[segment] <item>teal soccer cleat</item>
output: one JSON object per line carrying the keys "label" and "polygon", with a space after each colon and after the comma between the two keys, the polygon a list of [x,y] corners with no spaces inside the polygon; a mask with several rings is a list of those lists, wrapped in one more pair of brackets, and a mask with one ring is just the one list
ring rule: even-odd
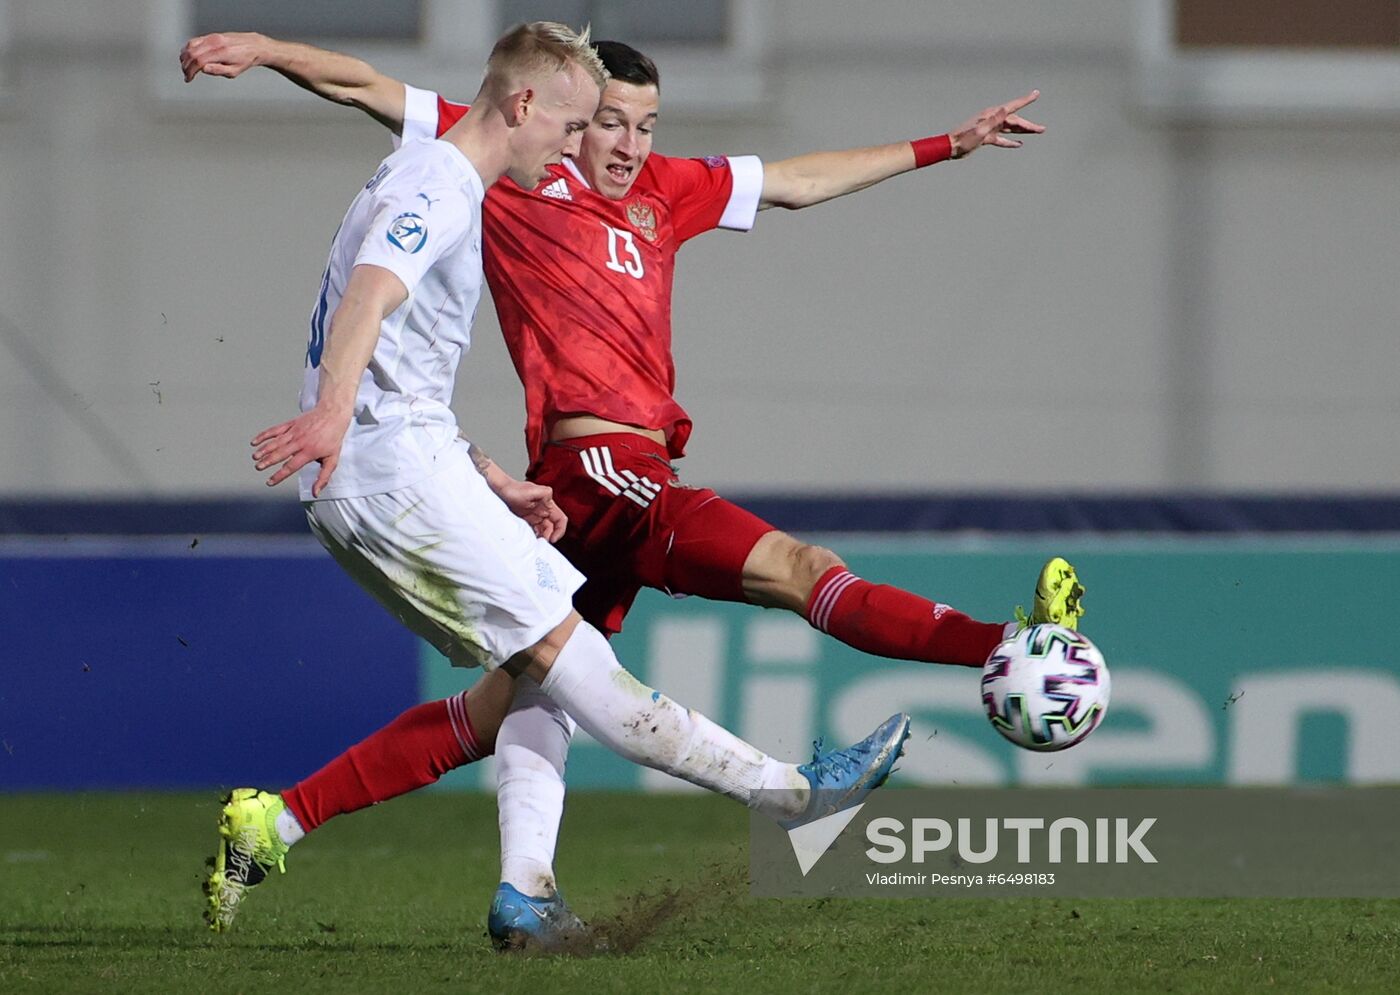
{"label": "teal soccer cleat", "polygon": [[494,946],[499,950],[522,950],[557,951],[579,943],[589,936],[588,928],[557,893],[548,897],[527,896],[508,883],[501,882],[495,894],[488,917],[488,932]]}
{"label": "teal soccer cleat", "polygon": [[805,809],[798,817],[780,822],[782,827],[790,830],[852,807],[862,802],[869,793],[886,782],[903,751],[903,746],[909,735],[910,715],[899,713],[890,717],[865,739],[844,749],[822,752],[819,739],[812,761],[797,768],[811,784],[811,797]]}

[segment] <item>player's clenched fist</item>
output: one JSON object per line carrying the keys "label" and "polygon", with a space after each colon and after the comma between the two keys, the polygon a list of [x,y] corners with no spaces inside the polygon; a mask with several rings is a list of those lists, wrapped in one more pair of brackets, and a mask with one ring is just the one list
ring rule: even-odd
{"label": "player's clenched fist", "polygon": [[261,64],[260,55],[268,40],[260,34],[249,32],[206,34],[189,40],[181,50],[180,59],[185,81],[189,82],[201,72],[211,76],[235,78],[248,69]]}
{"label": "player's clenched fist", "polygon": [[557,542],[563,536],[567,526],[567,516],[552,499],[552,488],[531,482],[511,479],[508,483],[493,487],[494,492],[513,513],[531,526],[537,536],[551,543]]}

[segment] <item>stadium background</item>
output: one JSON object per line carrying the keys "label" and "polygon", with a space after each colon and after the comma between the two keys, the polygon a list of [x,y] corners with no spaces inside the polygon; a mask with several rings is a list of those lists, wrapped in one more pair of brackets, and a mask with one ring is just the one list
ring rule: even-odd
{"label": "stadium background", "polygon": [[[709,234],[686,249],[675,294],[680,396],[698,423],[684,475],[747,497],[785,527],[828,540],[859,570],[996,618],[1024,599],[1047,551],[1071,553],[1091,590],[1086,626],[1115,668],[1113,718],[1086,746],[1053,759],[1013,753],[978,719],[974,675],[863,659],[780,614],[645,595],[618,644],[622,658],[650,680],[765,746],[795,756],[817,735],[842,739],[897,707],[918,715],[908,783],[1400,781],[1400,654],[1388,630],[1400,561],[1398,264],[1400,260],[1400,63],[1388,7],[1359,1],[1341,22],[1375,26],[1375,35],[1283,37],[1274,50],[1177,46],[1153,33],[1167,2],[775,2],[731,5],[762,42],[714,60],[745,92],[704,75],[704,59],[653,44],[664,78],[660,149],[673,154],[758,153],[768,158],[941,132],[985,105],[1040,87],[1031,115],[1050,129],[1018,153],[988,151],[795,216],[769,212],[750,235]],[[0,790],[290,782],[419,698],[452,692],[470,677],[427,657],[306,539],[293,493],[267,495],[245,456],[251,432],[293,409],[308,309],[334,223],[387,147],[379,127],[271,78],[179,84],[175,51],[201,5],[180,0],[0,0],[0,287],[0,746]],[[520,392],[488,309],[483,310],[456,404],[466,430],[511,469],[522,465]],[[359,41],[333,41],[421,84],[469,97],[478,62]],[[581,740],[570,765],[573,785],[674,789],[678,784],[615,763]],[[453,785],[491,783],[483,764]]]}

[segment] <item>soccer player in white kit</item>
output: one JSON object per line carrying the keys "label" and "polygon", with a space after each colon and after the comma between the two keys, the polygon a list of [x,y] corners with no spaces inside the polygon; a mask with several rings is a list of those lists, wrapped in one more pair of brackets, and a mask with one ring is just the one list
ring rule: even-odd
{"label": "soccer player in white kit", "polygon": [[[606,74],[586,38],[558,24],[535,22],[508,32],[494,46],[484,83],[469,113],[436,141],[409,142],[386,159],[352,203],[335,237],[312,317],[299,416],[256,435],[253,458],[273,486],[299,472],[302,499],[313,532],[343,567],[399,619],[457,664],[528,676],[593,737],[622,756],[727,795],[792,826],[854,804],[887,778],[908,733],[908,715],[893,715],[863,742],[800,766],[781,763],[633,678],[620,667],[605,637],[576,614],[570,597],[585,579],[498,496],[516,483],[493,466],[490,480],[477,467],[449,406],[457,365],[470,344],[470,328],[482,289],[481,208],[486,189],[503,176],[529,190],[545,177],[547,167],[577,152],[580,136],[596,109]],[[229,925],[247,888],[260,882],[300,833],[291,811],[241,807],[260,792],[239,788],[224,807],[205,917],[216,931]]]}

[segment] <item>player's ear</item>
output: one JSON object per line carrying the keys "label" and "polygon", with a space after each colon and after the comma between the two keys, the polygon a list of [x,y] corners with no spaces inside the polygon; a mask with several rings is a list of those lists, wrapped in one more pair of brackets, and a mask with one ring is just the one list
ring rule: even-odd
{"label": "player's ear", "polygon": [[527,87],[512,94],[508,99],[506,107],[506,115],[508,124],[513,127],[524,124],[532,112],[537,97],[533,88]]}

